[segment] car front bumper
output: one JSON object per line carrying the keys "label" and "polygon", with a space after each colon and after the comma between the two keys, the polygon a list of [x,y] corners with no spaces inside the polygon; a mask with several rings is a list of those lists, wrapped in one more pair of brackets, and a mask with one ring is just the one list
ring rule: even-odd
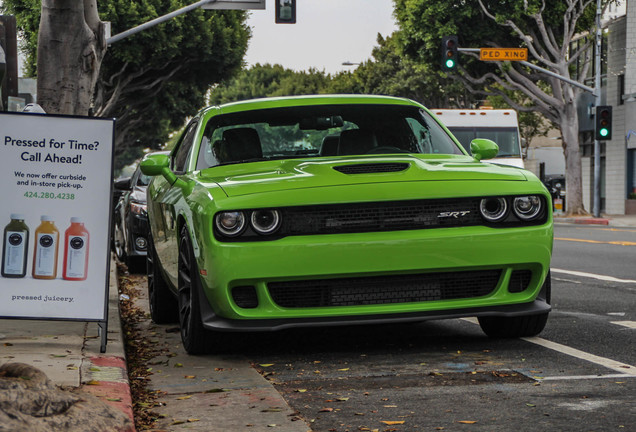
{"label": "car front bumper", "polygon": [[[539,314],[549,311],[550,307],[540,292],[549,269],[552,247],[552,225],[500,229],[484,227],[476,227],[289,237],[272,241],[241,243],[221,243],[212,238],[202,240],[198,262],[203,290],[202,305],[204,327],[210,329],[235,330],[277,330],[291,327],[375,323],[494,315],[507,316]],[[446,295],[446,290],[457,280],[470,287],[483,274],[492,276],[492,272],[497,272],[491,287],[465,293]],[[523,289],[510,292],[509,285],[521,273],[527,276]],[[312,286],[308,292],[319,300],[306,303],[293,300],[301,297],[306,285]],[[288,290],[282,301],[273,292],[273,286],[281,286]],[[235,294],[239,292],[252,292],[253,298],[246,303]],[[365,281],[372,281],[376,288],[369,296],[365,291]],[[392,281],[388,294],[382,286],[384,280]],[[451,282],[437,282],[438,277]]]}

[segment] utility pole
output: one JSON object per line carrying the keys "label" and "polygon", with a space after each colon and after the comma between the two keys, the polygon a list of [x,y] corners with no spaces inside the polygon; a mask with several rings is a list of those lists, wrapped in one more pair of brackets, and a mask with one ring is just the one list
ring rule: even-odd
{"label": "utility pole", "polygon": [[[602,105],[601,96],[601,58],[602,40],[601,17],[601,0],[597,0],[596,21],[595,56],[595,86],[594,90],[595,102],[595,109]],[[600,212],[601,190],[600,184],[601,169],[600,142],[595,135],[594,146],[594,161],[593,214],[594,217],[600,217]],[[600,114],[595,111],[595,116]]]}

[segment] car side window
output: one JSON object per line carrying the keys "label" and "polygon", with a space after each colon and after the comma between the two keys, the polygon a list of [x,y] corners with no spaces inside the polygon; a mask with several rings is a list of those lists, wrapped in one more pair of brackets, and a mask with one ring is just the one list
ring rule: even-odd
{"label": "car side window", "polygon": [[173,156],[172,163],[172,170],[176,173],[184,173],[186,169],[189,154],[193,144],[197,125],[197,122],[192,122],[184,133],[180,142]]}

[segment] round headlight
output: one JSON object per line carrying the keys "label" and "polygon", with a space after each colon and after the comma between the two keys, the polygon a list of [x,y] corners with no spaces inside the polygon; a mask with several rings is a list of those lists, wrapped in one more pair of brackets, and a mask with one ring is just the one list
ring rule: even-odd
{"label": "round headlight", "polygon": [[251,223],[253,228],[257,233],[262,234],[271,234],[275,232],[280,226],[281,221],[280,214],[278,210],[256,210],[251,213]]}
{"label": "round headlight", "polygon": [[531,196],[526,196],[516,197],[513,202],[513,209],[516,216],[520,219],[526,221],[531,220],[537,217],[540,213],[542,208],[542,204],[541,199],[537,196],[533,195]]}
{"label": "round headlight", "polygon": [[246,224],[245,217],[244,213],[239,211],[229,211],[227,212],[222,212],[216,215],[215,221],[217,229],[224,235],[232,237],[239,235],[243,232]]}
{"label": "round headlight", "polygon": [[508,210],[508,205],[506,199],[502,197],[489,197],[481,200],[480,205],[480,212],[483,218],[490,222],[498,222],[502,220],[507,216]]}

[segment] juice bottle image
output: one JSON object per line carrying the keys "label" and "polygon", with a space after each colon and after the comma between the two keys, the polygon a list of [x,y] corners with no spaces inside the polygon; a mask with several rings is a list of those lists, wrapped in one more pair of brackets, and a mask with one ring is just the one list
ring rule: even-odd
{"label": "juice bottle image", "polygon": [[88,263],[89,238],[89,234],[85,227],[81,218],[76,217],[72,217],[70,226],[65,232],[65,243],[63,269],[63,279],[68,280],[85,280],[87,277]]}
{"label": "juice bottle image", "polygon": [[43,215],[41,218],[41,223],[35,231],[35,237],[34,254],[32,274],[34,279],[55,279],[57,275],[57,267],[59,236],[59,232],[50,216]]}
{"label": "juice bottle image", "polygon": [[11,214],[11,220],[4,230],[3,242],[2,267],[1,273],[3,277],[14,278],[21,278],[25,276],[26,272],[28,248],[29,231],[28,227],[24,221],[24,216],[20,214]]}

